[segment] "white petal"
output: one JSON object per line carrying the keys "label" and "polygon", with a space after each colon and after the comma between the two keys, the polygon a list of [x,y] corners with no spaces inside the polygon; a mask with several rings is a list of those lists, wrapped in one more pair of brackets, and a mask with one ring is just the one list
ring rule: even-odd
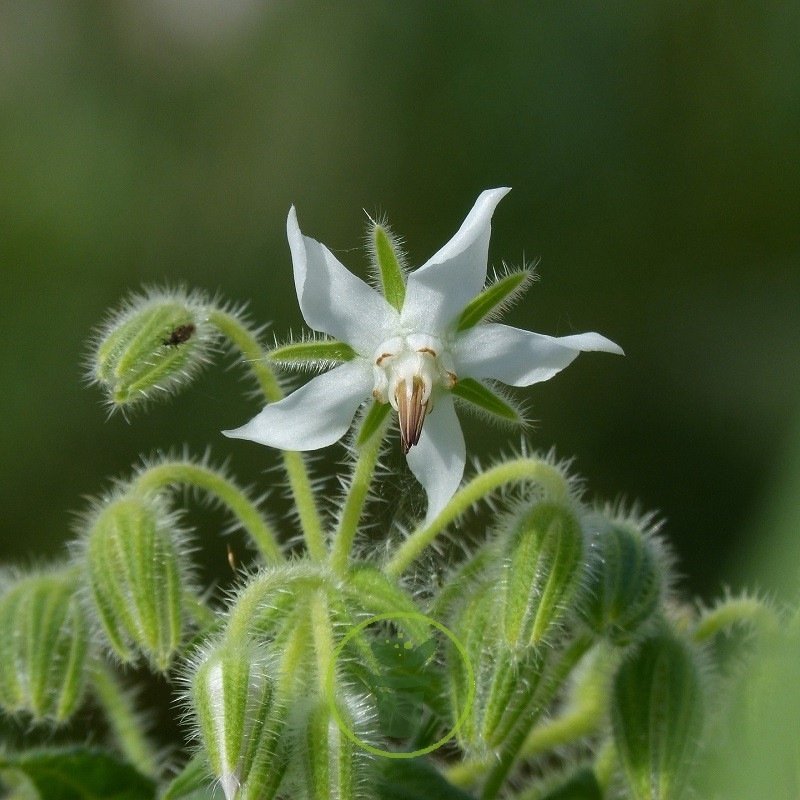
{"label": "white petal", "polygon": [[296,291],[303,316],[310,327],[349,344],[359,353],[371,356],[375,348],[397,326],[398,314],[382,295],[345,268],[325,246],[313,239],[302,234],[298,225],[295,208],[291,207],[287,221],[287,234],[292,256]]}
{"label": "white petal", "polygon": [[460,424],[456,415],[451,394],[444,392],[436,398],[435,407],[426,418],[419,443],[411,448],[406,456],[410,469],[426,492],[428,500],[426,522],[430,522],[445,506],[459,487],[463,475],[465,463],[465,444]]}
{"label": "white petal", "polygon": [[422,266],[409,275],[405,301],[400,315],[403,328],[414,331],[435,334],[443,330],[483,288],[486,280],[487,264],[492,215],[498,203],[509,192],[510,188],[500,188],[482,192],[474,206],[453,238]]}
{"label": "white petal", "polygon": [[553,337],[499,324],[482,324],[468,330],[458,337],[452,349],[456,372],[459,377],[488,378],[496,379],[513,386],[524,386],[547,380],[570,364],[581,351],[601,351],[623,355],[621,347],[606,338],[594,332],[558,337]]}
{"label": "white petal", "polygon": [[240,428],[222,432],[229,437],[249,440],[284,450],[299,451],[315,450],[331,444],[339,439],[346,433],[361,402],[369,396],[373,384],[372,370],[368,363],[361,359],[356,359],[314,378],[279,402],[267,405],[258,415]]}

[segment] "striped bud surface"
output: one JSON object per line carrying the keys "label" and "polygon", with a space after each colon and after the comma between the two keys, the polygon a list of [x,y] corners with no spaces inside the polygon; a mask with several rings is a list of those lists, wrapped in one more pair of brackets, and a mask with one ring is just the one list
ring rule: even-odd
{"label": "striped bud surface", "polygon": [[626,646],[641,632],[658,608],[662,592],[662,576],[659,561],[652,544],[642,532],[629,523],[607,523],[600,528],[591,544],[597,555],[595,569],[590,573],[586,602],[583,607],[584,618],[593,631],[617,645]]}
{"label": "striped bud surface", "polygon": [[206,321],[207,311],[201,297],[175,292],[156,292],[132,297],[123,308],[111,317],[103,330],[98,333],[91,357],[90,379],[104,389],[111,405],[119,407],[136,405],[154,396],[173,391],[189,382],[209,357],[215,334]]}
{"label": "striped bud surface", "polygon": [[91,523],[84,542],[89,595],[109,647],[122,662],[131,663],[144,654],[156,670],[167,671],[182,639],[182,597],[187,569],[181,545],[182,535],[175,516],[158,496],[130,494],[114,497],[101,508]]}
{"label": "striped bud surface", "polygon": [[12,583],[0,599],[0,706],[9,713],[25,712],[38,721],[64,722],[73,714],[82,699],[85,677],[88,646],[88,629],[83,610],[76,597],[77,582],[74,570],[60,570],[25,576]]}
{"label": "striped bud surface", "polygon": [[509,538],[502,580],[504,594],[503,611],[503,627],[507,646],[517,650],[540,644],[556,629],[576,599],[583,575],[584,549],[583,534],[579,520],[567,506],[553,502],[543,501],[528,508],[516,518]]}
{"label": "striped bud surface", "polygon": [[678,800],[686,795],[693,759],[699,743],[703,721],[701,681],[698,666],[687,645],[667,631],[648,638],[621,666],[614,681],[611,703],[611,712],[614,742],[633,797],[637,800]]}

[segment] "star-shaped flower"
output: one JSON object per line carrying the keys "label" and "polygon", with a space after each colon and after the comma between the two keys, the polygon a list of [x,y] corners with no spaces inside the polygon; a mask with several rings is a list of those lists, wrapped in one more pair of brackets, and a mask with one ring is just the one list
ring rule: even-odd
{"label": "star-shaped flower", "polygon": [[301,233],[293,206],[288,215],[287,230],[300,309],[310,328],[333,339],[290,345],[285,349],[302,358],[304,350],[326,359],[345,362],[316,377],[281,401],[268,405],[246,425],[225,434],[286,450],[309,451],[331,445],[347,432],[360,405],[371,396],[380,404],[389,403],[398,414],[402,449],[412,472],[427,493],[429,521],[441,511],[461,483],[465,464],[465,443],[453,402],[454,394],[504,418],[516,418],[518,413],[483,381],[490,380],[520,387],[547,380],[572,362],[581,351],[623,352],[619,346],[596,332],[553,337],[485,321],[530,277],[527,270],[511,272],[485,287],[492,213],[509,188],[483,191],[455,236],[423,265],[406,276],[391,250],[391,240],[384,237],[387,252],[377,254],[384,293],[380,293],[347,270],[325,246]]}

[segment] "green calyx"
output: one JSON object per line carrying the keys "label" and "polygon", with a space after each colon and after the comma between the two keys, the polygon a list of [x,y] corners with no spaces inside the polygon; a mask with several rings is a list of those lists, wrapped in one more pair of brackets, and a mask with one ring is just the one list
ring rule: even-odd
{"label": "green calyx", "polygon": [[145,655],[155,670],[166,672],[181,643],[183,631],[183,594],[188,579],[182,544],[182,534],[174,514],[167,509],[162,499],[155,495],[130,494],[114,497],[101,508],[89,525],[83,544],[87,567],[86,578],[92,605],[110,650],[123,662],[130,663]]}
{"label": "green calyx", "polygon": [[77,574],[67,569],[25,576],[15,581],[0,598],[0,707],[10,713],[24,712],[37,721],[65,722],[78,707],[83,696],[89,640],[87,623],[77,597]]}
{"label": "green calyx", "polygon": [[206,321],[207,309],[201,297],[175,292],[156,292],[132,297],[122,309],[113,315],[98,334],[90,359],[90,379],[104,390],[112,407],[125,408],[140,405],[159,393],[172,392],[187,384],[209,359],[215,336],[214,331]]}
{"label": "green calyx", "polygon": [[663,569],[653,542],[640,530],[631,523],[621,522],[610,522],[601,525],[592,542],[593,551],[596,555],[594,567],[589,573],[586,600],[582,608],[584,619],[594,631],[616,645],[625,646],[637,637],[657,611],[661,599],[664,580]]}
{"label": "green calyx", "polygon": [[351,360],[355,357],[356,353],[350,346],[345,343],[334,340],[314,339],[309,339],[305,341],[291,342],[277,347],[269,352],[270,361],[298,366],[315,365],[330,365]]}
{"label": "green calyx", "polygon": [[526,509],[517,517],[508,540],[502,582],[504,587],[503,610],[503,629],[507,646],[515,650],[541,644],[556,631],[567,610],[574,607],[583,576],[584,556],[584,542],[582,528],[576,515],[564,504],[542,501]]}
{"label": "green calyx", "polygon": [[532,277],[532,273],[528,268],[509,272],[489,285],[468,303],[461,313],[456,324],[456,330],[460,332],[473,327],[488,317],[499,312],[510,303],[523,291]]}
{"label": "green calyx", "polygon": [[665,630],[645,640],[634,654],[620,667],[614,682],[611,701],[611,714],[614,742],[633,796],[637,800],[678,800],[686,794],[703,724],[703,696],[699,669],[694,656],[687,645]]}
{"label": "green calyx", "polygon": [[507,422],[516,423],[522,423],[522,418],[519,412],[502,397],[479,381],[471,378],[464,378],[457,381],[451,391],[457,397],[470,403],[482,411]]}
{"label": "green calyx", "polygon": [[373,222],[368,239],[368,247],[371,253],[374,267],[379,276],[383,293],[387,301],[397,310],[401,310],[405,299],[406,283],[404,268],[404,257],[400,249],[398,240],[387,226]]}

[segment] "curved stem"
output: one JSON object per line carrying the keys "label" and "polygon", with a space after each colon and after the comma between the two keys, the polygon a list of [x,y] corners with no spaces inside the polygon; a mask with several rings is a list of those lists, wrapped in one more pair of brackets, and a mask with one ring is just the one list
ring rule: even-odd
{"label": "curved stem", "polygon": [[429,524],[414,531],[397,550],[394,556],[383,569],[391,577],[398,577],[447,526],[477,502],[499,487],[509,483],[539,483],[544,487],[550,497],[555,500],[563,499],[569,492],[568,482],[557,468],[543,460],[524,458],[503,463],[477,476],[456,493],[444,509]]}
{"label": "curved stem", "polygon": [[120,685],[115,675],[107,664],[97,661],[94,666],[92,677],[92,685],[104,711],[115,738],[124,756],[141,772],[149,777],[156,778],[159,771],[155,749],[150,744],[144,734],[129,694]]}
{"label": "curved stem", "polygon": [[378,428],[358,449],[358,454],[337,529],[334,538],[331,556],[331,567],[334,572],[340,575],[344,573],[358,528],[359,522],[370,487],[380,452],[385,432],[389,422],[385,418]]}
{"label": "curved stem", "polygon": [[708,640],[721,631],[737,624],[746,624],[772,632],[778,629],[778,618],[771,608],[758,599],[749,597],[728,598],[715,607],[702,614],[693,633],[693,637],[696,641],[701,642]]}
{"label": "curved stem", "polygon": [[268,562],[281,562],[282,556],[275,532],[249,497],[229,480],[214,470],[185,460],[163,461],[147,469],[138,476],[133,483],[134,489],[141,491],[158,490],[177,485],[187,485],[198,488],[219,499],[236,518],[255,543],[261,553]]}
{"label": "curved stem", "polygon": [[[212,309],[209,313],[209,321],[227,338],[231,341],[244,357],[244,362],[254,375],[265,398],[270,403],[278,401],[283,398],[283,392],[265,353],[254,334],[233,315],[218,309]],[[323,560],[327,554],[321,519],[316,503],[309,475],[302,454],[291,451],[282,451],[282,457],[300,519],[301,525],[309,554],[313,560]]]}

